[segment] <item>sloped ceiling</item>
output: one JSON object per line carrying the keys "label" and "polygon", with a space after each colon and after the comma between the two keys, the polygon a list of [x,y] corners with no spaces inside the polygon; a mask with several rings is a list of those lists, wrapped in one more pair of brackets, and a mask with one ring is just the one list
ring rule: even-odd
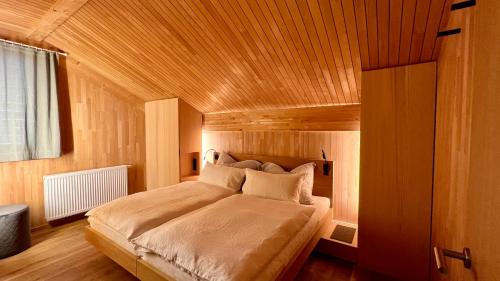
{"label": "sloped ceiling", "polygon": [[436,37],[438,31],[446,26],[450,0],[275,0],[127,0],[0,0],[0,33],[13,32],[66,51],[71,56],[145,101],[179,96],[202,112],[223,112],[321,106],[359,103],[361,96],[361,70],[423,62],[434,60],[439,52],[439,42]]}

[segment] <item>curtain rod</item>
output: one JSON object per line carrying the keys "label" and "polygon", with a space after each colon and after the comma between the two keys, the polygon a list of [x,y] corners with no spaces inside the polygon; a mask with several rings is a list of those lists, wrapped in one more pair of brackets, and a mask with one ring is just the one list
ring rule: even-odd
{"label": "curtain rod", "polygon": [[33,49],[40,50],[44,51],[59,54],[57,55],[67,56],[67,53],[51,50],[34,46],[29,45],[12,41],[6,39],[0,38],[1,43],[2,42],[5,42],[10,44],[24,47]]}

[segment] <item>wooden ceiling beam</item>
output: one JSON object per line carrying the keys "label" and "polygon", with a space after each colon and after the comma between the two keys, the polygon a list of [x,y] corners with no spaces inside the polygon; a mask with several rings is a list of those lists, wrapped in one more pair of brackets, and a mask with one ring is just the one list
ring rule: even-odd
{"label": "wooden ceiling beam", "polygon": [[203,129],[207,131],[238,131],[243,130],[248,131],[271,130],[294,130],[317,131],[358,131],[360,128],[360,105],[354,105],[318,107],[284,109],[261,111],[238,112],[226,113],[212,113],[203,115]]}
{"label": "wooden ceiling beam", "polygon": [[38,24],[35,25],[27,35],[29,39],[37,41],[42,41],[51,33],[61,25],[83,6],[89,0],[57,0],[45,14],[43,15]]}

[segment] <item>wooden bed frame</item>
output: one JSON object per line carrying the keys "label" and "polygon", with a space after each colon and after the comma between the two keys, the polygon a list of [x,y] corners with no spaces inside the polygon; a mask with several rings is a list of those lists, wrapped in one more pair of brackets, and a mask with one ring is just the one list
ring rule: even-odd
{"label": "wooden bed frame", "polygon": [[[85,231],[86,240],[103,253],[139,279],[144,281],[167,280],[175,280],[174,278],[163,273],[147,263],[142,259],[110,239],[88,226]],[[313,195],[327,197],[332,201],[333,185],[333,162],[327,161],[331,168],[329,175],[324,175],[322,166],[325,161],[283,157],[237,154],[231,154],[237,161],[252,159],[264,162],[272,162],[277,164],[288,170],[292,169],[303,164],[312,162],[316,163],[314,180]],[[333,216],[333,210],[330,208],[317,227],[312,237],[303,244],[291,260],[289,264],[283,269],[276,280],[293,280],[321,238],[332,222]]]}

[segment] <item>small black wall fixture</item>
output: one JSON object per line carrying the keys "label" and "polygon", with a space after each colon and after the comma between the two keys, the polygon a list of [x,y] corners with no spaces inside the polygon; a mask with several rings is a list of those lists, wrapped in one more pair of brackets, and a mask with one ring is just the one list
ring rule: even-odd
{"label": "small black wall fixture", "polygon": [[452,4],[451,7],[452,12],[454,10],[456,10],[471,7],[476,5],[476,0],[466,0],[468,1],[464,1]]}
{"label": "small black wall fixture", "polygon": [[198,167],[198,160],[197,158],[193,158],[192,161],[192,169],[193,171],[197,171]]}
{"label": "small black wall fixture", "polygon": [[203,159],[203,160],[207,160],[206,159],[207,154],[211,151],[213,151],[214,159],[214,160],[218,160],[219,156],[219,154],[216,150],[211,148],[212,149],[208,149],[205,153]]}
{"label": "small black wall fixture", "polygon": [[454,28],[456,29],[452,29],[438,32],[437,35],[437,37],[449,36],[450,35],[457,34],[461,32],[461,28]]}
{"label": "small black wall fixture", "polygon": [[323,165],[323,174],[326,176],[328,176],[330,171],[330,165],[327,161],[326,155],[323,149],[320,151],[322,151],[322,155],[323,159],[325,162]]}

